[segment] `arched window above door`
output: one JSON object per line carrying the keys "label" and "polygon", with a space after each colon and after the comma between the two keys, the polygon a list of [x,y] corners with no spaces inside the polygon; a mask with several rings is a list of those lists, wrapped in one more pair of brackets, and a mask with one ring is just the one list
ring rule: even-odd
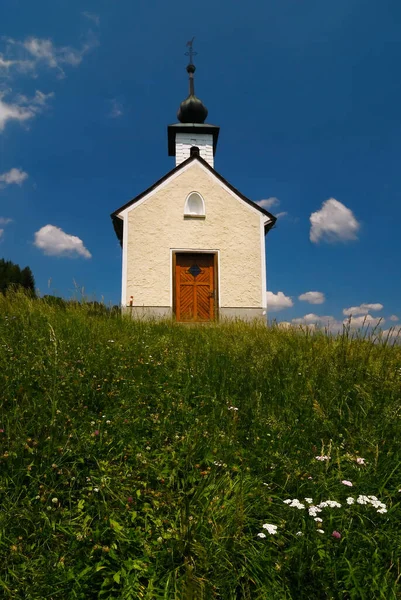
{"label": "arched window above door", "polygon": [[186,199],[184,209],[184,217],[205,217],[205,203],[201,195],[197,192],[191,192]]}

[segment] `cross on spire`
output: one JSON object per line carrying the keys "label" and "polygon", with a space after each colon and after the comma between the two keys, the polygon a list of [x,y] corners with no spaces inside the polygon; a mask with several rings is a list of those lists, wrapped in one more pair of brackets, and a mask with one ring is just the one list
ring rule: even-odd
{"label": "cross on spire", "polygon": [[193,65],[193,57],[198,54],[193,49],[193,42],[195,38],[195,35],[191,40],[187,42],[186,47],[190,49],[184,54],[187,56],[189,56],[189,64]]}

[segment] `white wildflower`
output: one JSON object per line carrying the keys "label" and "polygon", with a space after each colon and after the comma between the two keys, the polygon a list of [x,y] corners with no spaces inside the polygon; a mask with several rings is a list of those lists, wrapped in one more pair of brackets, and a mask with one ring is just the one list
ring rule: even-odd
{"label": "white wildflower", "polygon": [[346,501],[348,505],[351,505],[355,503],[355,501],[353,497],[348,497]]}
{"label": "white wildflower", "polygon": [[315,517],[314,520],[316,522],[321,523],[324,521],[319,517]]}
{"label": "white wildflower", "polygon": [[305,505],[301,503],[300,502],[298,499],[294,499],[289,503],[289,507],[294,507],[300,509],[304,509],[305,507]]}
{"label": "white wildflower", "polygon": [[296,534],[296,536],[303,536],[303,532],[302,531],[298,531]]}
{"label": "white wildflower", "polygon": [[329,500],[327,502],[327,506],[331,508],[341,508],[341,504],[335,501]]}
{"label": "white wildflower", "polygon": [[313,499],[311,498],[304,498],[305,502],[307,502],[309,504],[313,504]]}
{"label": "white wildflower", "polygon": [[273,535],[277,533],[277,526],[272,524],[271,524],[266,523],[262,525],[263,528],[267,530],[269,534]]}
{"label": "white wildflower", "polygon": [[315,459],[319,461],[326,461],[330,460],[330,457],[326,455],[322,455],[320,456],[316,456]]}
{"label": "white wildflower", "polygon": [[347,480],[343,480],[340,482],[344,485],[349,486],[347,487],[352,487],[353,485],[351,481]]}
{"label": "white wildflower", "polygon": [[324,534],[324,530],[320,529],[317,529],[317,532],[323,534]]}
{"label": "white wildflower", "polygon": [[257,534],[257,537],[262,538],[266,538],[266,535],[262,532],[261,532]]}
{"label": "white wildflower", "polygon": [[366,463],[365,464],[365,459],[361,457],[357,457],[356,459],[356,463],[360,465],[365,465]]}
{"label": "white wildflower", "polygon": [[227,408],[229,409],[228,410],[238,411],[239,409],[237,407],[231,406]]}
{"label": "white wildflower", "polygon": [[378,513],[382,514],[387,513],[387,509],[385,508],[381,508],[377,510],[377,514]]}

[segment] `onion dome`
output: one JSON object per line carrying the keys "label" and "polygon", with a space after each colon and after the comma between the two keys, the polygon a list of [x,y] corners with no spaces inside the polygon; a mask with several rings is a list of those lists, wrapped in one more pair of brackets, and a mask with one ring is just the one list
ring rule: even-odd
{"label": "onion dome", "polygon": [[196,97],[194,90],[194,74],[196,67],[190,62],[186,69],[189,75],[189,95],[180,105],[177,115],[178,120],[182,123],[194,123],[203,124],[208,114],[208,110],[200,99]]}

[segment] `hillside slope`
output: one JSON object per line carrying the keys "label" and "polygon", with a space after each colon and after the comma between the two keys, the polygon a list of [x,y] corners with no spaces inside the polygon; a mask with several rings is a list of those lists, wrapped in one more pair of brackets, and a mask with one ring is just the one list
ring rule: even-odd
{"label": "hillside slope", "polygon": [[401,349],[375,340],[351,339],[348,331],[338,338],[298,331],[284,331],[239,323],[192,328],[164,323],[133,322],[83,304],[56,306],[18,294],[0,298],[0,586],[4,598],[40,598],[253,599],[397,599],[401,552],[400,510],[401,488]]}

